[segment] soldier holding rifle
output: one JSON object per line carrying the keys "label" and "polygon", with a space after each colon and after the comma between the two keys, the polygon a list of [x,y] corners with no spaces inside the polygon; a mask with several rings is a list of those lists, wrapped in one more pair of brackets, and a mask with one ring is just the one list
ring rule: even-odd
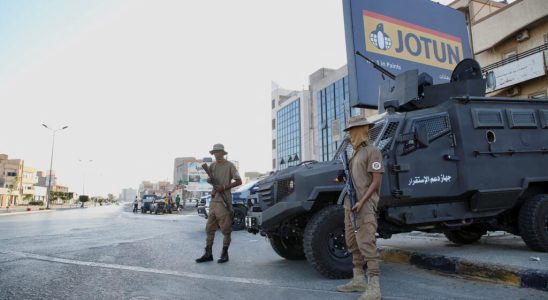
{"label": "soldier holding rifle", "polygon": [[232,198],[231,189],[242,184],[240,176],[234,164],[225,159],[226,152],[222,144],[215,144],[209,154],[215,155],[215,160],[209,168],[206,163],[202,166],[209,176],[208,182],[213,185],[212,198],[211,197],[210,208],[206,228],[206,246],[204,255],[196,260],[197,264],[213,260],[212,247],[217,228],[220,227],[221,231],[224,236],[222,252],[220,257],[217,262],[224,263],[229,261],[228,250],[231,240],[232,223],[233,219]]}
{"label": "soldier holding rifle", "polygon": [[[380,271],[379,264],[379,257],[377,252],[375,236],[377,229],[377,220],[376,215],[379,198],[378,193],[384,168],[381,152],[373,145],[369,143],[369,130],[371,122],[361,116],[351,117],[347,129],[354,151],[348,163],[348,167],[356,197],[356,202],[352,203],[347,195],[344,203],[345,211],[345,235],[348,248],[352,255],[354,267],[353,271],[354,277],[349,283],[336,287],[340,292],[354,292],[359,291],[364,292],[359,299],[381,299],[379,280]],[[367,274],[368,280],[366,285],[363,265],[367,265]],[[355,222],[355,230],[352,222]]]}

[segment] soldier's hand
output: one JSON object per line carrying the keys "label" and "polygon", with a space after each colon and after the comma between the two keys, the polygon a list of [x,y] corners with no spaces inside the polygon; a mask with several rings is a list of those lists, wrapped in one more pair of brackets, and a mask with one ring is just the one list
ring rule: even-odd
{"label": "soldier's hand", "polygon": [[352,207],[352,211],[357,212],[355,213],[359,213],[359,212],[362,207],[364,203],[363,201],[359,201]]}
{"label": "soldier's hand", "polygon": [[222,192],[224,191],[224,187],[221,185],[215,185],[214,188],[216,192]]}

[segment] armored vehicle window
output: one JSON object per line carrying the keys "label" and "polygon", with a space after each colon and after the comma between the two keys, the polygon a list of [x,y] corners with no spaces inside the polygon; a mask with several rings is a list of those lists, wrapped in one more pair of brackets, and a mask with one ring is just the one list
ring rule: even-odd
{"label": "armored vehicle window", "polygon": [[542,128],[548,128],[548,110],[539,110],[540,119],[541,119]]}
{"label": "armored vehicle window", "polygon": [[510,126],[510,128],[537,128],[537,123],[535,115],[535,111],[531,109],[508,109],[506,110]]}
{"label": "armored vehicle window", "polygon": [[389,122],[384,131],[381,139],[379,139],[376,145],[378,149],[382,151],[386,149],[388,149],[392,142],[397,130],[399,122]]}
{"label": "armored vehicle window", "polygon": [[473,117],[474,128],[504,128],[504,124],[502,115],[502,111],[499,109],[472,109],[472,119]]}
{"label": "armored vehicle window", "polygon": [[428,135],[428,140],[431,141],[445,134],[450,132],[451,129],[448,115],[444,114],[443,115],[439,115],[415,121],[414,127],[416,128],[425,127]]}
{"label": "armored vehicle window", "polygon": [[369,132],[369,138],[370,142],[374,143],[381,132],[384,126],[385,122],[379,122],[372,127]]}

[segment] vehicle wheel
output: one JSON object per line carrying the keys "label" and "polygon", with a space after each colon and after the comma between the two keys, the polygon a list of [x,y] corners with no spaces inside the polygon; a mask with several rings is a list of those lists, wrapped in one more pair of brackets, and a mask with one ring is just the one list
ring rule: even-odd
{"label": "vehicle wheel", "polygon": [[271,246],[276,253],[280,256],[286,259],[291,260],[302,260],[306,259],[303,248],[303,242],[301,238],[297,238],[295,237],[291,238],[287,238],[279,236],[271,236],[269,239]]}
{"label": "vehicle wheel", "polygon": [[529,199],[521,206],[519,214],[519,230],[522,238],[528,247],[533,250],[538,251],[548,252],[548,194],[540,194]]}
{"label": "vehicle wheel", "polygon": [[465,227],[460,229],[454,230],[448,230],[444,231],[444,234],[448,240],[456,244],[471,244],[476,242],[481,239],[481,238],[486,232],[485,228]]}
{"label": "vehicle wheel", "polygon": [[246,209],[242,207],[234,207],[234,214],[232,226],[232,230],[235,231],[243,230],[245,227],[245,225]]}
{"label": "vehicle wheel", "polygon": [[330,205],[315,214],[308,223],[305,229],[303,246],[305,255],[310,264],[320,273],[326,277],[335,279],[348,278],[352,277],[352,270],[353,266],[351,253],[347,249],[345,237],[344,212],[344,208],[339,205]]}

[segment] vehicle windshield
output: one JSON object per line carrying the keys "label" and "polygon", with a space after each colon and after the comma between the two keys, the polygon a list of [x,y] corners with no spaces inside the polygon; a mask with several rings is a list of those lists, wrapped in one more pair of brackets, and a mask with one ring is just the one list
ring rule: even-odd
{"label": "vehicle windshield", "polygon": [[260,180],[253,180],[239,187],[238,188],[235,192],[241,192],[249,189],[259,181]]}

